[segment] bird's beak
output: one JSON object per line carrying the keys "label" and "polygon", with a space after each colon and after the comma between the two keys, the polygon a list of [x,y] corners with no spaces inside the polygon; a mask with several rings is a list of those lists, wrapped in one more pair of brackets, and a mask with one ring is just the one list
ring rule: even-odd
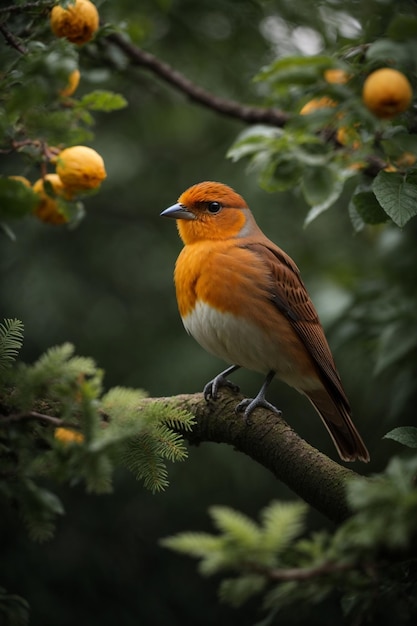
{"label": "bird's beak", "polygon": [[176,219],[194,220],[196,218],[195,214],[190,211],[187,207],[181,204],[177,203],[168,208],[161,212],[160,216],[169,217]]}

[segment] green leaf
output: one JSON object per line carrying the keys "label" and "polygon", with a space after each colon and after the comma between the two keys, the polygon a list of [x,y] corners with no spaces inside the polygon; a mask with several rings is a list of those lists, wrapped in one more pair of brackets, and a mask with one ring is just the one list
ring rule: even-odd
{"label": "green leaf", "polygon": [[348,207],[348,211],[351,222],[355,232],[357,233],[363,230],[365,226],[365,222],[359,214],[352,200],[351,200]]}
{"label": "green leaf", "polygon": [[77,106],[91,110],[98,111],[108,112],[121,109],[127,107],[127,100],[121,95],[110,91],[102,90],[95,90],[85,95],[79,102]]}
{"label": "green leaf", "polygon": [[389,219],[385,211],[384,211],[376,198],[375,194],[371,191],[364,191],[355,194],[352,198],[352,202],[357,212],[364,222],[368,224],[378,224],[386,222]]}
{"label": "green leaf", "polygon": [[412,448],[417,448],[417,427],[407,426],[395,428],[387,433],[383,438],[387,439],[391,439],[405,446]]}
{"label": "green leaf", "polygon": [[29,622],[30,607],[27,601],[23,598],[15,594],[8,593],[3,587],[0,587],[0,615],[2,618],[4,626],[27,626]]}
{"label": "green leaf", "polygon": [[408,177],[398,173],[380,171],[375,179],[373,183],[372,188],[379,203],[385,211],[398,226],[402,227],[413,217],[417,214],[417,187],[415,175]]}
{"label": "green leaf", "polygon": [[298,84],[314,84],[322,75],[325,69],[333,65],[332,57],[322,56],[311,56],[307,57],[297,56],[288,56],[273,62],[272,64],[262,69],[260,73],[255,78],[256,81],[271,81],[276,84],[287,84],[291,85]]}
{"label": "green leaf", "polygon": [[388,37],[394,40],[399,42],[404,43],[405,40],[415,38],[417,37],[417,18],[409,14],[398,14],[391,22],[388,28],[387,33]]}
{"label": "green leaf", "polygon": [[302,168],[296,160],[282,155],[272,159],[268,156],[265,158],[266,164],[262,163],[263,154],[259,154],[252,162],[253,169],[260,169],[259,183],[262,188],[269,192],[284,191],[292,188],[298,184],[302,173]]}
{"label": "green leaf", "polygon": [[388,58],[392,62],[396,62],[400,64],[406,63],[409,61],[408,56],[408,51],[404,45],[398,42],[396,42],[390,39],[379,39],[371,44],[366,53],[366,57],[367,61],[383,62],[385,66]]}
{"label": "green leaf", "polygon": [[265,550],[277,552],[286,549],[297,536],[304,530],[307,507],[306,503],[294,502],[281,502],[277,501],[272,503],[266,508],[262,512],[263,539],[262,544]]}
{"label": "green leaf", "polygon": [[259,542],[261,534],[258,525],[252,520],[241,512],[228,507],[218,506],[214,506],[209,509],[212,518],[217,528],[232,539],[239,544],[243,544],[248,549],[255,546]]}
{"label": "green leaf", "polygon": [[255,125],[239,134],[238,138],[230,148],[227,153],[227,157],[232,159],[233,161],[237,161],[241,158],[255,154],[264,150],[269,150],[272,142],[283,137],[284,131],[280,129],[262,125]]}
{"label": "green leaf", "polygon": [[197,558],[203,558],[210,554],[218,552],[222,546],[222,539],[204,532],[184,532],[177,535],[160,540],[159,542],[162,546],[172,550],[178,552]]}
{"label": "green leaf", "polygon": [[242,575],[237,578],[231,579],[225,579],[221,584],[219,590],[219,596],[221,600],[228,603],[233,607],[238,608],[251,597],[261,592],[265,587],[267,583],[265,576],[255,573],[251,574]]}
{"label": "green leaf", "polygon": [[132,438],[123,445],[122,458],[123,464],[135,475],[138,480],[143,480],[144,486],[154,492],[163,491],[168,485],[166,464],[161,460],[160,450],[158,443],[152,433],[145,433]]}
{"label": "green leaf", "polygon": [[307,215],[304,224],[306,227],[320,215],[327,210],[337,201],[341,194],[343,190],[346,178],[352,175],[350,172],[346,177],[340,176],[335,180],[331,190],[328,196],[320,203],[313,206]]}
{"label": "green leaf", "polygon": [[20,181],[6,178],[0,178],[0,218],[20,218],[27,214],[31,213],[39,202],[39,196],[29,187]]}
{"label": "green leaf", "polygon": [[64,514],[64,509],[62,503],[56,495],[50,491],[37,485],[31,480],[27,480],[25,484],[25,497],[21,500],[23,518],[28,530],[29,534],[33,540],[41,542],[49,539],[53,536],[56,516]]}
{"label": "green leaf", "polygon": [[23,333],[24,327],[22,322],[17,319],[5,319],[3,324],[0,323],[0,370],[9,367],[16,358],[23,343]]}
{"label": "green leaf", "polygon": [[[417,160],[417,136],[414,134],[410,134],[399,131],[401,132],[396,132],[388,138],[381,141],[381,145],[383,148],[385,153],[389,158],[398,159],[405,152],[415,156],[413,157]],[[412,162],[410,165],[414,165]]]}
{"label": "green leaf", "polygon": [[302,181],[302,189],[304,197],[310,206],[313,206],[324,203],[332,193],[337,179],[336,178],[335,171],[330,167],[309,167],[304,170]]}
{"label": "green leaf", "polygon": [[379,374],[391,365],[395,364],[413,350],[416,350],[417,342],[417,329],[409,324],[405,321],[390,324],[384,328],[379,340],[378,351],[375,368],[375,375]]}

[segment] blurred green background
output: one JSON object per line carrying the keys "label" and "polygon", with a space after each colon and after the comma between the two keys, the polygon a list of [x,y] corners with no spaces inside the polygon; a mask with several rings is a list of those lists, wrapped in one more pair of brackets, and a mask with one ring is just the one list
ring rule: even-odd
{"label": "blurred green background", "polygon": [[[174,202],[185,188],[204,179],[219,180],[232,186],[246,198],[261,228],[295,259],[322,318],[359,427],[374,459],[367,472],[382,469],[395,446],[380,437],[396,424],[389,410],[389,385],[373,377],[372,333],[367,330],[361,336],[351,312],[362,290],[376,288],[388,266],[394,277],[415,243],[415,225],[403,237],[391,228],[354,234],[346,209],[348,193],[337,206],[303,230],[307,207],[298,193],[269,195],[258,187],[255,174],[246,173],[244,163],[232,164],[224,155],[243,125],[194,105],[146,71],[105,67],[95,55],[82,50],[80,94],[99,87],[120,92],[128,99],[128,108],[116,113],[96,115],[94,147],[105,159],[108,177],[98,194],[86,200],[87,216],[77,229],[55,228],[30,219],[14,225],[17,242],[2,238],[0,247],[2,314],[25,321],[24,361],[31,362],[50,346],[71,341],[80,355],[92,356],[105,370],[105,386],[120,385],[145,388],[151,396],[197,392],[224,364],[204,352],[184,331],[176,307],[172,273],[181,246],[173,221],[159,219],[159,212]],[[153,497],[124,472],[116,476],[113,496],[86,496],[81,488],[61,488],[60,492],[66,511],[53,540],[43,546],[29,542],[14,511],[1,514],[2,585],[30,601],[33,626],[103,625],[108,626],[255,623],[262,615],[255,603],[237,612],[216,602],[216,580],[201,580],[193,563],[158,547],[158,539],[184,529],[210,529],[207,508],[212,504],[227,504],[254,515],[273,498],[295,497],[255,462],[224,446],[207,444],[191,449],[189,461],[172,467],[168,492]],[[250,103],[262,103],[262,94],[251,80],[260,67],[283,54],[333,52],[360,38],[365,42],[380,35],[394,10],[413,2],[278,0],[274,1],[190,0],[97,2],[104,22],[125,22],[134,40],[215,94]],[[280,407],[289,423],[307,440],[335,458],[335,452],[324,428],[304,398],[276,382],[271,388],[270,399]],[[324,610],[282,616],[281,623],[331,624],[338,618],[338,608],[329,603]],[[261,376],[241,371],[234,377],[248,396],[258,390]],[[19,174],[19,160],[1,158],[2,174]],[[326,526],[326,521],[312,511],[310,518],[311,529]]]}

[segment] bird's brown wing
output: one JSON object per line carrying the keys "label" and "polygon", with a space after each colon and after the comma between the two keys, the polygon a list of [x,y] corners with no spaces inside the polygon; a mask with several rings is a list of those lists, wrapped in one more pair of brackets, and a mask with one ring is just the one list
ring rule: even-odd
{"label": "bird's brown wing", "polygon": [[323,421],[342,459],[348,461],[360,460],[369,461],[369,453],[351,418],[351,410],[315,308],[302,281],[297,267],[290,257],[268,240],[266,242],[252,243],[247,246],[255,254],[261,257],[270,275],[270,299],[281,313],[286,317],[302,342],[315,364],[317,373],[323,385],[323,389],[303,391],[315,407]]}
{"label": "bird's brown wing", "polygon": [[345,394],[328,344],[316,310],[308,294],[296,265],[286,253],[273,244],[256,243],[245,246],[261,258],[267,267],[271,278],[271,300],[277,308],[289,321],[316,365],[318,374],[324,386],[336,402],[342,402],[349,411],[349,403]]}

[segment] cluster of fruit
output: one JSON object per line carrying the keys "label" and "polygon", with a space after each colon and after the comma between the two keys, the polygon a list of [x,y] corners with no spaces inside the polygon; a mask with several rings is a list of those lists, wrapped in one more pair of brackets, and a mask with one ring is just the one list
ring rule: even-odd
{"label": "cluster of fruit", "polygon": [[[383,120],[389,120],[406,111],[410,106],[413,96],[413,91],[409,80],[401,71],[388,67],[384,67],[371,72],[365,80],[362,89],[362,101],[369,111],[376,117]],[[361,144],[357,123],[349,126],[339,126],[336,131],[335,138],[339,145],[348,146],[355,151]],[[327,95],[319,98],[315,98],[307,102],[300,110],[300,115],[308,115],[320,109],[336,107],[338,103]],[[326,82],[336,84],[347,84],[352,77],[345,71],[341,69],[327,69],[324,74]],[[397,167],[413,165],[417,160],[415,155],[409,152],[404,152],[396,163]],[[388,171],[394,171],[398,168],[391,164],[384,168]],[[341,112],[336,115],[339,120],[343,119],[344,114]],[[353,167],[363,165],[353,163]]]}
{"label": "cluster of fruit", "polygon": [[[408,109],[412,101],[413,93],[410,82],[402,72],[392,68],[384,67],[370,73],[364,82],[362,92],[362,100],[366,107],[377,117],[381,119],[391,119]],[[307,115],[321,108],[338,106],[336,101],[326,95],[309,101],[301,108],[300,115]],[[328,83],[339,84],[346,84],[352,78],[342,69],[328,69],[324,74],[324,78]],[[337,135],[337,139],[341,144],[345,144],[345,128],[340,128]]]}
{"label": "cluster of fruit", "polygon": [[[69,217],[65,210],[65,205],[62,201],[71,202],[78,196],[90,190],[97,188],[106,177],[105,167],[102,157],[94,150],[86,146],[79,145],[66,148],[61,151],[49,148],[48,153],[48,162],[55,166],[55,173],[47,173],[32,185],[26,178],[19,176],[9,177],[32,187],[33,191],[39,196],[39,201],[34,211],[35,215],[42,221],[53,224],[62,224],[69,221]],[[62,37],[77,45],[83,44],[91,40],[99,26],[99,14],[94,4],[88,0],[75,0],[75,4],[69,5],[66,10],[57,5],[52,8],[50,15],[50,22],[53,33],[58,37]],[[80,80],[80,71],[76,69],[68,76],[68,83],[59,95],[66,98],[72,95],[77,88]]]}
{"label": "cluster of fruit", "polygon": [[[366,79],[363,86],[362,95],[362,99],[367,108],[377,117],[383,119],[390,119],[407,110],[411,103],[413,94],[411,85],[406,76],[401,72],[392,68],[385,67],[372,72]],[[299,114],[305,115],[321,108],[334,106],[338,103],[325,95],[324,97],[311,100],[304,105]],[[343,84],[349,81],[350,77],[344,70],[338,69],[328,69],[324,74],[324,78],[328,83],[339,84]]]}
{"label": "cluster of fruit", "polygon": [[[35,215],[44,222],[55,224],[62,224],[67,222],[69,218],[63,210],[61,200],[71,201],[77,196],[90,190],[97,188],[106,177],[105,165],[102,158],[94,149],[84,146],[74,146],[62,150],[57,156],[51,157],[50,162],[55,164],[55,173],[47,174],[35,182],[32,188],[39,197],[39,201],[34,211]],[[24,177],[16,176],[11,178],[18,180],[28,186],[32,184]]]}

